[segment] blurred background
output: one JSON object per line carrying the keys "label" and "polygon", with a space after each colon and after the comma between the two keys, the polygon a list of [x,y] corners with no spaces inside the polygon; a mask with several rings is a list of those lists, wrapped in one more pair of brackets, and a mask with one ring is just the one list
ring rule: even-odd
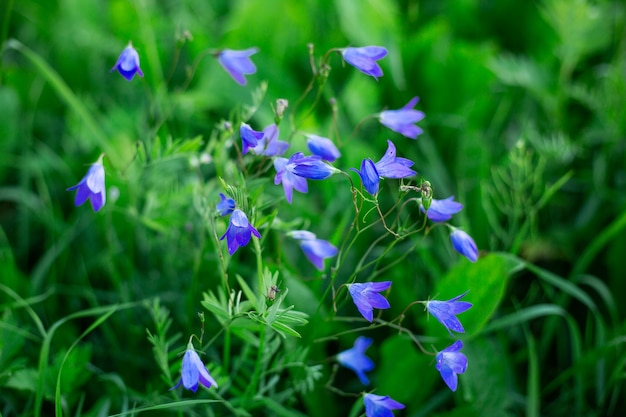
{"label": "blurred background", "polygon": [[[626,291],[626,7],[622,1],[562,0],[422,0],[313,0],[291,1],[121,0],[1,0],[0,14],[0,253],[0,416],[52,414],[58,370],[68,349],[110,305],[124,306],[74,348],[63,374],[63,406],[72,415],[110,415],[138,406],[173,401],[145,333],[155,327],[155,311],[170,311],[172,327],[171,365],[184,347],[187,335],[200,330],[197,317],[203,292],[220,285],[215,273],[219,258],[209,236],[224,233],[225,222],[210,231],[202,207],[215,206],[221,188],[215,176],[228,177],[218,161],[199,163],[203,153],[212,154],[226,120],[233,121],[249,106],[259,104],[250,122],[257,130],[273,122],[272,103],[282,97],[294,105],[312,78],[308,44],[317,58],[336,47],[382,45],[390,52],[380,63],[385,75],[376,82],[332,55],[330,75],[317,109],[297,125],[281,124],[281,139],[303,149],[304,132],[335,138],[341,146],[340,168],[358,167],[365,156],[377,160],[392,139],[400,155],[415,161],[415,169],[433,185],[435,199],[454,195],[465,207],[452,222],[472,235],[485,258],[473,266],[453,252],[442,227],[416,247],[400,242],[390,255],[412,253],[378,279],[393,280],[392,318],[412,301],[436,296],[440,277],[451,277],[456,296],[466,289],[493,304],[483,317],[470,318],[474,344],[466,343],[470,366],[456,395],[444,390],[432,360],[391,329],[377,340],[375,391],[408,405],[395,415],[479,416],[494,415],[608,416],[626,413],[623,394],[626,309],[618,300]],[[293,205],[281,204],[282,221],[298,223],[340,246],[352,201],[346,182],[334,179],[311,183],[309,195],[294,193]],[[313,315],[325,287],[314,269],[277,232],[265,240],[267,263],[280,269],[292,297],[312,301],[298,308]],[[252,415],[347,416],[353,401],[325,389],[326,376],[294,397],[284,412],[269,408],[251,410]],[[402,107],[415,95],[426,118],[419,124],[426,132],[413,142],[371,120],[358,124],[369,114]],[[88,205],[76,208],[67,188],[77,183],[104,151],[108,202],[96,215]],[[261,51],[252,57],[258,69],[244,88],[236,84],[207,51],[255,47]],[[129,82],[110,70],[129,41],[138,50],[144,75]],[[354,335],[315,347],[307,360],[331,369],[324,359],[351,345]],[[245,277],[256,272],[252,250],[234,256],[231,273]],[[339,333],[345,324],[313,322],[301,331],[308,342],[320,336],[321,329]],[[428,325],[419,305],[406,317],[417,333]],[[188,415],[231,415],[224,407],[206,411],[207,406],[174,411]],[[281,199],[282,188],[271,186],[273,170],[265,190],[272,198]],[[356,245],[353,264],[371,242],[365,238]],[[357,392],[361,387],[341,372],[337,377]],[[140,302],[160,298],[160,308],[144,308]],[[331,98],[337,103],[337,124],[333,123]],[[221,328],[207,320],[207,333]],[[346,303],[342,314],[355,314]],[[218,362],[217,352],[205,358]],[[300,110],[313,103],[310,95]]]}

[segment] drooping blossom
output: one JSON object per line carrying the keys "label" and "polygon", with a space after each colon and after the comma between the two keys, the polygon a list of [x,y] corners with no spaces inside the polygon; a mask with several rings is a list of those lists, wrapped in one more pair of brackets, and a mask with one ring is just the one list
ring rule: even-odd
{"label": "drooping blossom", "polygon": [[327,258],[334,257],[338,253],[338,249],[328,241],[317,238],[315,234],[311,232],[302,230],[296,230],[288,233],[289,236],[295,239],[299,240],[300,246],[305,255],[314,266],[320,271],[324,270],[324,260]]}
{"label": "drooping blossom", "polygon": [[472,262],[476,262],[478,258],[478,249],[473,239],[463,230],[454,228],[454,229],[450,235],[451,242],[455,250]]}
{"label": "drooping blossom", "polygon": [[224,234],[220,239],[221,240],[227,239],[228,252],[231,256],[236,252],[239,247],[247,245],[251,239],[251,235],[261,238],[260,233],[250,224],[246,215],[240,209],[234,209],[231,215],[228,228]]}
{"label": "drooping blossom", "polygon": [[279,127],[275,124],[271,124],[262,131],[263,135],[257,142],[257,145],[250,149],[257,155],[274,156],[282,156],[289,146],[290,145],[286,142],[278,140],[279,132]]}
{"label": "drooping blossom", "polygon": [[196,392],[198,388],[199,383],[208,388],[212,386],[218,386],[215,380],[211,376],[190,342],[184,355],[182,363],[181,378],[179,382],[169,390],[175,389],[182,385],[186,389]]}
{"label": "drooping blossom", "polygon": [[242,122],[240,128],[240,134],[242,141],[242,153],[245,154],[249,151],[248,150],[257,146],[259,141],[264,137],[264,132],[255,131],[246,123]]}
{"label": "drooping blossom", "polygon": [[408,159],[396,156],[396,149],[394,144],[388,139],[388,148],[384,156],[375,164],[371,159],[367,158],[362,161],[361,170],[352,169],[360,175],[365,189],[372,195],[378,194],[379,184],[380,178],[403,178],[415,175],[417,173],[410,168],[414,163]]}
{"label": "drooping blossom", "polygon": [[384,58],[387,54],[386,48],[378,46],[367,46],[365,47],[349,47],[342,50],[342,56],[346,62],[365,74],[373,77],[376,79],[384,75],[382,70],[376,61]]}
{"label": "drooping blossom", "polygon": [[391,286],[391,281],[386,281],[384,282],[373,282],[348,284],[348,289],[355,305],[364,318],[370,322],[373,322],[373,309],[387,309],[391,307],[387,299],[379,293],[387,289]]}
{"label": "drooping blossom", "polygon": [[444,325],[449,332],[454,331],[460,333],[464,333],[464,328],[456,315],[464,312],[471,308],[472,304],[468,302],[458,300],[466,295],[467,291],[465,293],[446,301],[430,300],[425,302],[425,306],[429,313],[433,315],[438,321]]}
{"label": "drooping blossom", "polygon": [[67,191],[77,190],[75,198],[75,206],[79,206],[86,202],[89,198],[92,207],[95,212],[99,211],[106,203],[105,172],[102,162],[104,155],[103,153],[96,162],[92,164],[87,173],[78,184],[67,189]]}
{"label": "drooping blossom", "polygon": [[228,197],[222,193],[220,193],[220,202],[216,205],[216,209],[220,216],[225,216],[231,214],[235,208],[235,201],[231,198]]}
{"label": "drooping blossom", "polygon": [[440,373],[442,378],[446,384],[452,391],[456,391],[458,383],[458,378],[457,374],[462,374],[466,371],[468,362],[467,357],[459,351],[463,346],[462,341],[458,340],[451,345],[440,352],[436,356],[436,368]]}
{"label": "drooping blossom", "polygon": [[412,139],[416,139],[418,135],[422,134],[423,130],[414,124],[420,121],[425,117],[424,112],[413,109],[413,108],[420,99],[417,97],[413,97],[402,109],[382,111],[379,115],[379,119],[380,123],[394,131]]}
{"label": "drooping blossom", "polygon": [[110,71],[111,72],[117,70],[123,77],[129,81],[131,81],[136,74],[143,77],[143,73],[140,67],[140,61],[139,56],[137,52],[130,42],[129,44],[121,53],[116,63]]}
{"label": "drooping blossom", "polygon": [[217,54],[217,59],[222,66],[239,85],[246,85],[247,81],[244,75],[248,75],[256,73],[256,67],[250,58],[250,56],[258,52],[258,48],[255,47],[244,50],[234,50],[224,49]]}
{"label": "drooping blossom", "polygon": [[[461,203],[454,201],[454,195],[442,200],[434,199],[431,200],[430,206],[426,212],[427,217],[434,222],[443,222],[447,221],[451,219],[453,215],[461,211],[463,207]],[[424,207],[422,204],[420,208],[423,213],[424,211]]]}
{"label": "drooping blossom", "polygon": [[275,176],[274,183],[277,185],[282,183],[287,201],[291,204],[293,191],[294,188],[301,193],[308,193],[308,185],[306,179],[322,180],[328,177],[338,170],[323,162],[319,156],[305,156],[300,152],[294,154],[288,159],[281,157],[274,159],[274,166],[277,172]]}
{"label": "drooping blossom", "polygon": [[341,156],[341,154],[337,148],[331,140],[327,138],[311,134],[307,135],[307,145],[309,149],[314,155],[318,155],[324,160],[329,162],[333,162]]}
{"label": "drooping blossom", "polygon": [[369,385],[369,379],[365,373],[374,369],[375,365],[373,361],[368,357],[366,356],[365,352],[372,343],[373,339],[364,336],[360,336],[355,340],[353,348],[340,352],[337,356],[337,361],[343,366],[355,372],[363,385]]}
{"label": "drooping blossom", "polygon": [[366,417],[393,417],[393,412],[390,410],[405,409],[404,405],[394,400],[388,396],[383,396],[372,394],[364,394],[364,400]]}

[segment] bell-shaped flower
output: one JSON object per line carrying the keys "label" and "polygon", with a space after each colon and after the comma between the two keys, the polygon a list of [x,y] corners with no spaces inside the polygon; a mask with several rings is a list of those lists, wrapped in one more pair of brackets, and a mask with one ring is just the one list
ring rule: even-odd
{"label": "bell-shaped flower", "polygon": [[140,61],[139,56],[137,52],[130,42],[129,44],[121,53],[116,63],[110,72],[117,70],[123,77],[129,81],[131,81],[136,74],[143,77],[143,73],[140,67]]}
{"label": "bell-shaped flower", "polygon": [[414,163],[408,159],[396,156],[396,149],[394,144],[388,139],[388,148],[384,156],[378,162],[374,164],[372,160],[368,158],[363,160],[361,166],[361,170],[351,169],[359,174],[362,180],[364,187],[371,195],[375,195],[378,191],[380,178],[393,178],[395,179],[404,178],[415,175],[417,173],[410,168]]}
{"label": "bell-shaped flower", "polygon": [[294,153],[289,159],[279,157],[274,160],[274,166],[277,172],[275,176],[274,183],[277,185],[282,183],[287,201],[291,204],[292,200],[292,191],[294,188],[301,193],[308,193],[308,185],[305,179],[321,180],[326,178],[338,171],[337,169],[323,162],[319,156],[305,156],[302,152]]}
{"label": "bell-shaped flower", "polygon": [[240,209],[234,209],[231,215],[229,225],[225,233],[220,239],[221,240],[227,239],[228,252],[231,256],[236,252],[239,247],[247,245],[251,239],[251,235],[261,238],[260,233],[250,224],[246,215]]}
{"label": "bell-shaped flower", "polygon": [[220,193],[220,202],[216,205],[216,209],[220,216],[225,216],[230,214],[234,211],[235,207],[235,201],[222,193]]}
{"label": "bell-shaped flower", "polygon": [[258,155],[273,156],[282,156],[289,146],[290,145],[286,142],[278,140],[279,132],[279,127],[275,124],[271,124],[262,131],[263,135],[257,142],[257,145],[252,148],[253,152]]}
{"label": "bell-shaped flower", "polygon": [[177,389],[181,384],[186,389],[196,392],[198,388],[199,383],[208,388],[212,386],[218,387],[217,384],[210,374],[191,344],[190,342],[182,360],[181,380],[173,387],[169,390]]}
{"label": "bell-shaped flower", "polygon": [[387,299],[379,293],[388,289],[391,285],[391,281],[386,281],[384,282],[373,282],[348,284],[348,290],[357,308],[364,318],[370,322],[373,322],[373,309],[387,309],[391,307]]}
{"label": "bell-shaped flower", "polygon": [[98,160],[89,169],[87,173],[78,184],[67,189],[66,191],[77,190],[75,198],[75,206],[79,206],[86,202],[89,198],[92,207],[95,212],[99,211],[104,205],[106,201],[105,172],[102,161],[104,155],[101,155]]}
{"label": "bell-shaped flower", "polygon": [[365,355],[365,352],[372,343],[373,339],[361,336],[356,339],[352,348],[339,353],[336,358],[341,365],[355,372],[362,384],[369,385],[369,379],[365,373],[374,369],[375,365],[371,359]]}
{"label": "bell-shaped flower", "polygon": [[314,266],[320,271],[324,270],[324,259],[336,256],[338,252],[337,248],[329,242],[318,238],[312,232],[301,230],[288,232],[288,235],[293,238],[299,240],[300,246],[305,255]]}
{"label": "bell-shaped flower", "polygon": [[454,331],[460,333],[464,333],[464,328],[456,315],[464,312],[471,308],[472,304],[468,302],[458,300],[466,295],[468,291],[456,297],[446,301],[430,300],[425,302],[425,306],[429,313],[433,315],[438,321],[444,325],[449,332]]}
{"label": "bell-shaped flower", "polygon": [[450,235],[451,242],[455,250],[462,255],[472,262],[476,262],[478,258],[478,249],[474,241],[465,231],[455,228]]}
{"label": "bell-shaped flower", "polygon": [[244,50],[233,50],[225,49],[217,54],[217,59],[222,66],[239,85],[246,85],[247,81],[244,75],[248,75],[256,73],[256,67],[250,58],[250,56],[258,52],[258,48],[255,47]]}
{"label": "bell-shaped flower", "polygon": [[388,396],[383,396],[372,394],[365,394],[364,397],[365,411],[366,417],[393,417],[393,412],[390,410],[405,409],[404,405],[394,400]]}
{"label": "bell-shaped flower", "polygon": [[422,134],[423,130],[414,124],[423,119],[425,116],[423,112],[413,109],[419,99],[418,97],[413,97],[402,109],[384,111],[379,114],[379,119],[380,123],[394,131],[412,139],[416,139],[418,135]]}
{"label": "bell-shaped flower", "polygon": [[382,70],[376,61],[384,58],[387,54],[386,48],[378,46],[367,46],[365,47],[349,47],[342,50],[342,55],[345,61],[367,75],[377,78],[383,76],[383,72]]}
{"label": "bell-shaped flower", "polygon": [[459,351],[463,346],[462,341],[458,340],[436,355],[436,368],[440,373],[442,378],[446,384],[452,391],[456,391],[458,383],[458,378],[457,374],[462,374],[466,371],[468,362],[467,357]]}
{"label": "bell-shaped flower", "polygon": [[329,162],[333,162],[341,156],[341,154],[337,148],[331,140],[327,138],[315,135],[309,134],[307,137],[307,145],[309,149],[314,155],[318,155],[324,160]]}
{"label": "bell-shaped flower", "polygon": [[248,150],[257,146],[259,141],[264,137],[264,132],[255,131],[246,123],[242,122],[240,128],[240,134],[242,141],[242,153],[245,154],[249,151]]}
{"label": "bell-shaped flower", "polygon": [[[427,217],[434,222],[443,222],[447,221],[451,219],[453,215],[461,211],[463,207],[461,203],[454,201],[454,195],[442,200],[432,199],[430,206],[426,212]],[[420,208],[423,213],[424,211],[424,207],[422,204]]]}

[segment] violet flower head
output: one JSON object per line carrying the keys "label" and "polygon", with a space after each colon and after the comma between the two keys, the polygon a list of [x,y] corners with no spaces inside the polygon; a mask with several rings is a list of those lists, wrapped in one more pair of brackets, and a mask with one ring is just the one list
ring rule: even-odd
{"label": "violet flower head", "polygon": [[231,214],[235,208],[235,201],[222,193],[220,193],[220,197],[221,201],[216,205],[216,209],[220,216],[225,216]]}
{"label": "violet flower head", "polygon": [[236,252],[239,247],[247,245],[251,239],[251,235],[261,238],[260,233],[250,224],[246,215],[240,209],[234,209],[231,215],[229,225],[225,233],[220,239],[221,240],[227,239],[228,252],[231,256]]}
{"label": "violet flower head", "polygon": [[366,417],[393,417],[393,412],[390,410],[405,409],[404,405],[394,400],[388,396],[383,396],[372,394],[365,394],[364,397],[365,411]]}
{"label": "violet flower head", "polygon": [[279,132],[279,127],[275,124],[271,124],[262,131],[263,135],[257,142],[257,145],[252,148],[253,152],[258,155],[273,156],[282,156],[289,146],[290,145],[286,142],[278,140]]}
{"label": "violet flower head", "polygon": [[394,144],[388,139],[388,148],[384,156],[378,162],[374,164],[372,160],[368,158],[363,160],[361,166],[361,170],[351,169],[359,174],[362,180],[364,187],[371,195],[375,195],[378,191],[380,178],[391,178],[396,179],[403,178],[415,175],[417,173],[410,168],[414,163],[408,159],[396,156],[396,149]]}
{"label": "violet flower head", "polygon": [[378,46],[367,46],[365,47],[349,47],[342,50],[342,55],[345,61],[365,74],[373,77],[376,79],[384,75],[382,70],[376,61],[384,58],[387,54],[386,48]]}
{"label": "violet flower head", "polygon": [[337,148],[331,140],[327,138],[310,134],[312,135],[307,135],[307,145],[309,149],[314,155],[318,155],[324,160],[329,162],[333,162],[341,156],[341,154]]}
{"label": "violet flower head", "polygon": [[450,334],[452,330],[459,333],[464,333],[464,328],[456,315],[464,312],[471,308],[472,304],[468,302],[458,300],[466,295],[467,291],[465,293],[446,301],[430,300],[425,302],[425,306],[429,313],[433,315],[438,321],[444,325]]}
{"label": "violet flower head", "polygon": [[478,249],[474,241],[465,231],[455,228],[450,235],[451,242],[455,250],[472,262],[476,262],[478,258]]}
{"label": "violet flower head", "polygon": [[250,148],[253,148],[257,146],[259,141],[264,137],[264,132],[255,131],[246,123],[242,122],[240,128],[240,134],[242,141],[242,153],[246,154]]}
{"label": "violet flower head", "polygon": [[274,159],[274,167],[277,172],[275,176],[274,183],[277,185],[282,183],[286,199],[291,204],[292,200],[293,188],[302,193],[308,193],[308,185],[306,179],[295,174],[294,175],[293,169],[297,161],[306,157],[301,153],[296,153],[288,159],[281,157]]}
{"label": "violet flower head", "polygon": [[199,383],[208,388],[212,386],[218,386],[215,380],[210,375],[207,369],[194,349],[189,345],[183,357],[182,365],[181,380],[173,387],[169,390],[177,389],[181,384],[186,389],[196,392],[198,388]]}
{"label": "violet flower head", "polygon": [[379,293],[387,289],[391,286],[391,281],[386,281],[384,282],[373,282],[348,284],[348,290],[357,308],[364,318],[370,322],[373,322],[373,309],[387,309],[391,307],[387,299]]}
{"label": "violet flower head", "polygon": [[129,81],[131,81],[136,74],[142,77],[144,75],[140,67],[140,61],[139,56],[137,52],[130,42],[129,44],[121,53],[116,63],[110,72],[117,70],[123,77]]}
{"label": "violet flower head", "polygon": [[336,358],[341,365],[355,372],[362,384],[369,385],[369,380],[365,372],[368,372],[374,369],[375,365],[371,359],[365,355],[365,352],[372,343],[373,339],[362,336],[359,336],[355,341],[352,348],[339,353]]}
{"label": "violet flower head", "polygon": [[[434,199],[431,200],[431,204],[426,213],[427,217],[434,222],[443,222],[447,221],[451,219],[453,215],[461,211],[463,207],[461,203],[454,201],[454,195],[442,200]],[[424,211],[424,207],[422,204],[420,208],[423,213]]]}
{"label": "violet flower head", "polygon": [[423,112],[413,109],[419,99],[418,97],[414,97],[403,107],[401,109],[384,111],[379,114],[379,119],[380,123],[394,131],[412,139],[416,139],[418,135],[422,134],[423,130],[414,124],[423,119],[425,116]]}
{"label": "violet flower head", "polygon": [[324,259],[329,258],[336,256],[338,252],[337,248],[329,242],[321,239],[317,239],[316,235],[311,232],[302,230],[298,230],[296,231],[292,231],[288,233],[289,236],[300,241],[300,246],[308,260],[320,271],[324,271]]}
{"label": "violet flower head", "polygon": [[311,156],[306,156],[297,160],[297,161],[293,167],[293,173],[298,176],[309,179],[316,180],[322,180],[327,178],[339,171],[339,170],[324,162],[320,156],[313,155]]}
{"label": "violet flower head", "polygon": [[225,49],[217,54],[217,59],[222,66],[239,85],[246,85],[247,81],[244,75],[248,75],[256,73],[256,67],[250,58],[250,56],[258,52],[258,48],[255,47],[244,50],[233,50]]}
{"label": "violet flower head", "polygon": [[100,155],[98,161],[91,165],[87,173],[78,184],[67,189],[66,191],[77,190],[75,198],[75,206],[79,206],[86,202],[89,198],[92,207],[95,212],[99,211],[104,205],[106,201],[105,172],[102,161],[104,155]]}
{"label": "violet flower head", "polygon": [[462,374],[466,371],[468,362],[467,357],[459,351],[463,346],[462,341],[458,340],[436,355],[436,368],[440,373],[442,378],[446,384],[452,391],[456,391],[458,383],[458,378],[457,374]]}

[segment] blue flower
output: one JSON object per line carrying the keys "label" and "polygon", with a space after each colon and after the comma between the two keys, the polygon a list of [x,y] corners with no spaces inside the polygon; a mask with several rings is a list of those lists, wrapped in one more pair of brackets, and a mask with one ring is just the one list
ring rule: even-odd
{"label": "blue flower", "polygon": [[252,234],[258,238],[262,238],[260,234],[249,222],[245,214],[240,209],[234,209],[231,215],[229,225],[226,231],[220,240],[227,239],[228,251],[230,255],[233,255],[239,247],[247,245],[251,238]]}
{"label": "blue flower", "polygon": [[269,156],[279,156],[283,154],[289,146],[288,142],[281,141],[277,139],[279,135],[279,127],[275,124],[271,124],[264,129],[262,138],[258,140],[257,145],[251,149],[255,154]]}
{"label": "blue flower", "polygon": [[329,162],[333,162],[342,155],[334,144],[330,139],[310,134],[312,135],[307,135],[307,145],[309,149],[314,155],[318,155],[324,160]]}
{"label": "blue flower", "polygon": [[383,396],[372,394],[364,394],[364,400],[366,417],[393,417],[393,412],[390,410],[401,409],[405,409],[404,405],[392,399],[388,396]]}
{"label": "blue flower", "polygon": [[372,160],[368,158],[363,160],[361,166],[361,170],[351,169],[359,174],[362,180],[364,187],[371,195],[375,195],[378,191],[380,178],[395,178],[393,179],[403,178],[415,175],[417,173],[410,168],[414,163],[406,158],[396,157],[396,149],[394,144],[388,139],[388,148],[384,156],[378,162],[374,164]]}
{"label": "blue flower", "polygon": [[131,42],[121,53],[115,65],[110,71],[112,72],[116,70],[125,78],[130,82],[136,74],[143,77],[143,73],[140,67],[140,60],[137,51],[133,47]]}
{"label": "blue flower", "polygon": [[242,141],[242,153],[246,154],[250,148],[254,148],[258,145],[258,141],[264,137],[264,132],[259,132],[254,130],[246,123],[242,122],[240,128],[240,134]]}
{"label": "blue flower", "polygon": [[66,191],[77,190],[75,198],[75,206],[80,206],[88,199],[89,199],[93,209],[96,212],[100,210],[105,204],[106,200],[105,177],[105,172],[102,163],[103,155],[101,155],[98,160],[89,169],[87,173],[78,184],[67,189]]}
{"label": "blue flower", "polygon": [[289,232],[288,235],[300,241],[300,246],[306,256],[313,265],[320,271],[324,270],[324,259],[336,256],[338,249],[329,242],[321,239],[317,239],[315,234],[308,231],[298,230]]}
{"label": "blue flower", "polygon": [[176,389],[182,384],[184,388],[196,392],[199,383],[208,388],[212,386],[218,387],[215,381],[210,375],[207,369],[192,346],[188,345],[187,349],[184,355],[182,363],[181,380],[173,387],[170,390]]}
{"label": "blue flower", "polygon": [[458,340],[455,343],[436,354],[436,368],[440,373],[442,378],[446,384],[452,391],[456,391],[458,383],[458,378],[457,374],[462,374],[466,371],[468,362],[466,357],[463,353],[459,352],[463,345],[462,341]]}
{"label": "blue flower", "polygon": [[[431,221],[436,222],[444,222],[450,220],[453,215],[461,211],[463,207],[461,203],[454,201],[454,195],[442,200],[432,199],[430,206],[426,212],[427,216]],[[420,208],[422,212],[424,212],[424,208],[422,204]]]}
{"label": "blue flower", "polygon": [[461,333],[464,333],[464,328],[456,315],[464,312],[473,306],[471,303],[463,301],[456,301],[458,300],[466,295],[468,291],[452,299],[445,301],[432,300],[425,302],[426,309],[441,323],[444,325],[449,332],[453,331]]}
{"label": "blue flower", "polygon": [[308,193],[308,185],[305,179],[321,180],[326,178],[338,171],[337,169],[323,162],[319,156],[304,156],[303,153],[299,152],[292,155],[289,159],[279,157],[274,160],[274,166],[277,172],[275,176],[274,183],[277,185],[282,183],[287,201],[291,204],[292,198],[292,191],[294,187],[298,192]]}
{"label": "blue flower", "polygon": [[389,288],[391,284],[390,280],[385,282],[378,282],[358,283],[348,284],[348,290],[357,308],[364,318],[370,322],[373,322],[373,308],[382,309],[390,308],[390,305],[387,299],[379,293]]}
{"label": "blue flower", "polygon": [[369,46],[365,47],[358,47],[360,48],[349,47],[342,50],[342,55],[345,61],[367,75],[377,78],[383,76],[383,71],[377,63],[376,61],[382,59],[387,55],[387,51],[384,47],[376,46]]}
{"label": "blue flower", "polygon": [[412,139],[416,139],[418,135],[422,134],[424,130],[413,124],[422,120],[425,116],[423,112],[413,109],[413,108],[420,98],[414,96],[402,109],[382,111],[379,115],[379,121],[385,126],[396,132],[400,133],[404,136]]}
{"label": "blue flower", "polygon": [[454,228],[453,232],[449,235],[453,246],[455,250],[472,262],[476,262],[478,258],[478,250],[476,245],[473,239],[467,233],[462,230]]}
{"label": "blue flower", "polygon": [[221,201],[216,205],[216,209],[222,217],[231,214],[235,208],[235,201],[232,199],[227,197],[222,193],[220,193],[220,197]]}
{"label": "blue flower", "polygon": [[369,381],[365,373],[374,369],[375,365],[371,359],[365,355],[365,352],[372,343],[372,339],[362,336],[361,336],[356,339],[352,348],[339,353],[337,356],[337,361],[343,366],[355,372],[363,385],[369,385]]}
{"label": "blue flower", "polygon": [[220,52],[217,56],[219,62],[222,66],[239,85],[246,85],[247,81],[244,75],[247,75],[256,73],[256,67],[249,57],[258,52],[258,48],[251,48],[244,50],[233,50],[225,49]]}

